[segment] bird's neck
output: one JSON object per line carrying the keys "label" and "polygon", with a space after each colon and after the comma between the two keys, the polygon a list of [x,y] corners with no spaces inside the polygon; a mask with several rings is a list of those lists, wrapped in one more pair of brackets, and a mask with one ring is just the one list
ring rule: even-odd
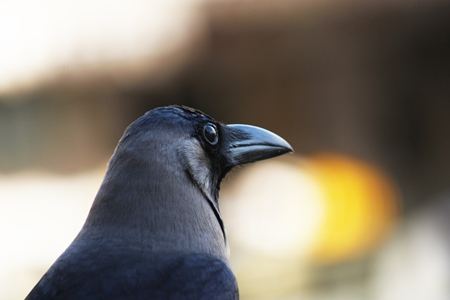
{"label": "bird's neck", "polygon": [[175,169],[168,170],[164,165],[150,166],[143,164],[133,166],[130,173],[130,161],[127,170],[109,170],[96,197],[80,236],[84,238],[92,237],[113,240],[140,247],[147,248],[154,252],[162,251],[201,253],[206,253],[224,258],[228,256],[227,245],[220,219],[206,195],[194,185],[186,172]]}

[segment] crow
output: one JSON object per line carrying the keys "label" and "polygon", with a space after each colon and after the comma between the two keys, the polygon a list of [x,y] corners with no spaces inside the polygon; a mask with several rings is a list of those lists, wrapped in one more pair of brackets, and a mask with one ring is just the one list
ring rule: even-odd
{"label": "crow", "polygon": [[151,110],[130,125],[120,140],[108,164],[106,174],[83,227],[72,243],[43,276],[25,299],[239,299],[237,281],[230,268],[226,233],[219,209],[218,198],[220,184],[225,175],[235,166],[278,156],[294,150],[285,140],[270,131],[250,125],[226,125],[216,121],[202,112],[188,107],[174,105]]}

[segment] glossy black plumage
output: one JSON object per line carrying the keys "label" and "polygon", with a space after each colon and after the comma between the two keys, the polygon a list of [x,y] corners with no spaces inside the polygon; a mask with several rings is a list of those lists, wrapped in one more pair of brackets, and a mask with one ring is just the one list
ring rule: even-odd
{"label": "glossy black plumage", "polygon": [[217,122],[201,112],[187,107],[171,106],[152,110],[129,126],[119,143],[109,163],[107,172],[84,225],[77,237],[46,273],[29,294],[27,299],[238,299],[238,289],[236,280],[229,266],[227,242],[218,204],[218,193],[221,180],[233,166],[276,156],[293,150],[288,143],[274,134],[260,128],[244,125],[225,125]]}

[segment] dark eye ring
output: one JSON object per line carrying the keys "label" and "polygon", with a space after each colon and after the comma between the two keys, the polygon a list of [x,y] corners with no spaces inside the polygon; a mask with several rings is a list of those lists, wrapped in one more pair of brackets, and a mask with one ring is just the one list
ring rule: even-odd
{"label": "dark eye ring", "polygon": [[213,145],[217,144],[218,140],[218,133],[215,125],[211,124],[206,124],[204,127],[203,131],[203,135],[205,139],[209,144]]}

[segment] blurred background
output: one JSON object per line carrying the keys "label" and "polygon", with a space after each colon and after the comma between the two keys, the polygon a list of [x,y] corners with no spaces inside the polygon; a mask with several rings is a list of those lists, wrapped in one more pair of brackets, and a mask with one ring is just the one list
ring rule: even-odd
{"label": "blurred background", "polygon": [[195,107],[226,123],[245,123],[264,127],[284,137],[296,150],[295,154],[248,166],[230,174],[222,185],[221,204],[231,244],[231,261],[239,283],[242,299],[371,300],[450,299],[450,70],[450,3],[443,1],[384,0],[380,1],[325,0],[237,1],[233,0],[137,1],[53,1],[0,1],[0,299],[19,299],[25,296],[81,228],[106,169],[106,164],[126,126],[135,119],[154,107],[171,104],[181,104]]}

